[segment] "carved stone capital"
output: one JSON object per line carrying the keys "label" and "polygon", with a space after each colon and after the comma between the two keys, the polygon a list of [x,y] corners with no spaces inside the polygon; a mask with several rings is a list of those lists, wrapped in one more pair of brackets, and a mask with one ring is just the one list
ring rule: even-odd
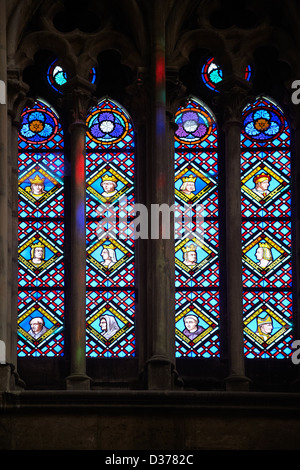
{"label": "carved stone capital", "polygon": [[226,126],[230,124],[242,125],[242,111],[247,104],[254,101],[254,97],[251,93],[251,89],[252,85],[247,80],[232,76],[222,80],[219,87],[220,95],[214,99],[216,104],[222,107],[223,113],[223,126]]}
{"label": "carved stone capital", "polygon": [[130,113],[137,127],[143,126],[149,119],[151,115],[150,113],[151,93],[150,78],[148,69],[140,67],[137,71],[135,80],[126,88],[128,105],[127,108],[130,109]]}
{"label": "carved stone capital", "polygon": [[28,97],[27,94],[29,90],[29,86],[20,79],[15,72],[8,71],[7,86],[7,105],[8,113],[15,125],[19,124],[22,112],[25,106],[33,105],[34,101],[33,98]]}
{"label": "carved stone capital", "polygon": [[61,99],[62,113],[65,119],[71,124],[79,123],[85,125],[87,115],[89,108],[97,103],[97,99],[92,95],[95,90],[95,85],[91,84],[89,81],[78,76],[75,76],[68,80],[66,84],[62,86],[63,98]]}
{"label": "carved stone capital", "polygon": [[183,84],[179,79],[177,67],[176,69],[167,68],[166,73],[166,102],[169,113],[174,115],[184,99],[186,98],[186,88]]}

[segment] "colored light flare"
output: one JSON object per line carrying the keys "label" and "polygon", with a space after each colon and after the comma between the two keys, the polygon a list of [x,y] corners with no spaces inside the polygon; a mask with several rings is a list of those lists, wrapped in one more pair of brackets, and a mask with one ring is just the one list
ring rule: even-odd
{"label": "colored light flare", "polygon": [[155,70],[156,85],[160,85],[164,84],[165,80],[165,61],[163,55],[158,54],[157,60],[156,63],[156,72]]}
{"label": "colored light flare", "polygon": [[163,53],[159,50],[157,53],[156,61],[155,74],[155,81],[157,102],[156,121],[156,129],[157,135],[161,135],[165,133],[165,104],[166,100],[165,79],[165,61]]}

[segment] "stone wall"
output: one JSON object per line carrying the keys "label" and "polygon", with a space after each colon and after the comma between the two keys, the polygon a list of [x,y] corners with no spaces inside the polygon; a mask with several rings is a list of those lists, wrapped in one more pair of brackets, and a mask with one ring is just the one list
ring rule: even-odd
{"label": "stone wall", "polygon": [[137,451],[141,450],[148,451],[159,450],[180,451],[221,450],[299,450],[300,417],[300,403],[298,394],[193,392],[140,392],[109,391],[105,392],[27,392],[2,394],[1,399],[0,430],[0,450],[93,450],[120,451],[124,450]]}

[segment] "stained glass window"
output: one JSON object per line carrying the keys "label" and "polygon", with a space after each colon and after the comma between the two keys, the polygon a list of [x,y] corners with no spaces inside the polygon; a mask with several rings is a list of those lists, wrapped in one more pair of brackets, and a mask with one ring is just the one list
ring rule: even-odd
{"label": "stained glass window", "polygon": [[87,200],[87,338],[86,353],[88,357],[129,357],[135,355],[135,288],[134,277],[135,273],[134,254],[135,247],[132,220],[134,205],[134,131],[130,118],[124,109],[113,100],[105,99],[90,111],[87,120],[87,143],[86,166]]}
{"label": "stained glass window", "polygon": [[[60,93],[62,93],[61,87],[67,82],[67,75],[64,69],[59,64],[59,62],[56,58],[50,65],[47,72],[47,80],[52,89]],[[91,83],[95,83],[96,81],[96,70],[94,67],[90,70],[89,75],[89,79]]]}
{"label": "stained glass window", "polygon": [[[202,68],[201,75],[203,81],[207,87],[214,91],[218,91],[216,86],[221,82],[223,78],[223,74],[222,70],[213,57],[210,57],[205,63]],[[250,65],[247,65],[245,72],[245,79],[250,81],[252,73]]]}
{"label": "stained glass window", "polygon": [[291,167],[290,130],[282,110],[270,99],[261,97],[243,110],[243,129],[241,137],[242,207],[243,280],[244,326],[245,354],[247,358],[287,358],[291,352],[292,306],[291,228],[291,189],[290,185]]}
{"label": "stained glass window", "polygon": [[176,357],[198,357],[211,358],[219,355],[219,265],[218,248],[219,244],[218,213],[218,163],[217,130],[215,119],[211,112],[200,101],[190,98],[184,107],[179,108],[176,114],[175,121],[178,127],[175,134],[175,252],[176,310],[175,314],[176,336]]}
{"label": "stained glass window", "polygon": [[18,180],[19,194],[18,212],[19,220],[19,235],[18,263],[19,289],[18,300],[19,304],[18,319],[18,356],[59,356],[63,354],[64,340],[63,334],[64,314],[64,158],[63,132],[57,115],[51,106],[38,99],[32,107],[24,109],[22,116],[22,124],[19,134]]}

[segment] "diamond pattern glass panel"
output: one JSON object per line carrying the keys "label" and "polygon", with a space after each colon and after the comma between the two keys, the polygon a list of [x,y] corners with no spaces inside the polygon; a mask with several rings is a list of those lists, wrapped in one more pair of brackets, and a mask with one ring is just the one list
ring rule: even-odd
{"label": "diamond pattern glass panel", "polygon": [[211,358],[219,355],[219,261],[218,192],[218,172],[217,129],[214,117],[202,103],[195,99],[189,99],[185,106],[177,110],[175,121],[178,127],[175,133],[175,267],[176,297],[175,301],[176,311],[175,315],[176,335],[176,357],[198,357]]}
{"label": "diamond pattern glass panel", "polygon": [[22,116],[22,124],[19,134],[19,161],[18,168],[19,202],[18,207],[19,225],[18,273],[19,293],[18,334],[18,353],[19,357],[30,356],[62,356],[64,351],[64,338],[63,334],[64,320],[64,162],[63,132],[57,115],[53,109],[43,101],[37,100],[31,108],[24,109]]}
{"label": "diamond pattern glass panel", "polygon": [[282,359],[291,356],[292,326],[292,274],[291,251],[291,198],[290,177],[291,173],[290,156],[290,130],[282,110],[269,99],[261,97],[252,104],[246,107],[243,113],[243,129],[241,137],[241,157],[242,223],[244,310],[244,326],[245,354],[247,358],[273,358]]}
{"label": "diamond pattern glass panel", "polygon": [[105,99],[90,111],[87,120],[88,131],[86,144],[87,218],[87,270],[86,274],[87,284],[87,332],[86,353],[87,357],[131,357],[135,355],[135,296],[134,231],[132,225],[134,197],[134,134],[131,120],[123,108],[113,101]]}

